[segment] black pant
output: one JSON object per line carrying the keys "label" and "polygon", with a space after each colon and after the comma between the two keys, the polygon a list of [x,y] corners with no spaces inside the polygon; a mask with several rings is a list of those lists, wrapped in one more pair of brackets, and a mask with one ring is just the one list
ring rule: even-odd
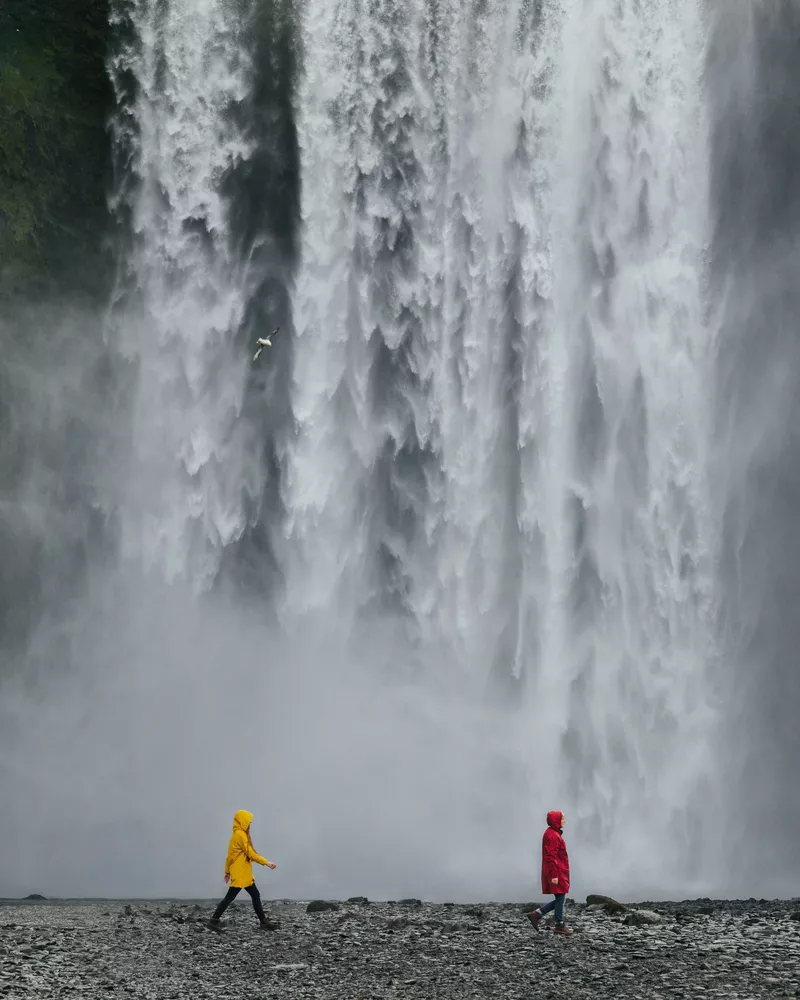
{"label": "black pant", "polygon": [[[254,910],[260,921],[265,921],[266,919],[259,891],[256,885],[252,884],[244,889],[250,895],[253,905]],[[240,888],[231,886],[226,895],[219,903],[213,915],[213,919],[218,920],[240,892]]]}

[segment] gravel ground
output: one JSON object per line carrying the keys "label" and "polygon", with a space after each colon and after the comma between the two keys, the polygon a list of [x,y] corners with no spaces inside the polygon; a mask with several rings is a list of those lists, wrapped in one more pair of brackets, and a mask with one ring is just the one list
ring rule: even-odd
{"label": "gravel ground", "polygon": [[385,998],[557,998],[563,1000],[604,997],[629,998],[723,997],[729,1000],[769,997],[800,997],[800,901],[697,902],[640,904],[610,915],[601,905],[568,905],[567,916],[576,933],[564,939],[546,931],[535,934],[519,904],[437,905],[409,903],[340,903],[338,910],[309,914],[301,903],[273,903],[269,908],[282,924],[276,932],[261,932],[249,904],[234,904],[224,918],[225,934],[212,933],[205,926],[212,904],[175,903],[45,902],[0,904],[0,997],[24,1000],[31,997],[134,997],[150,1000],[233,998],[344,998],[358,1000]]}

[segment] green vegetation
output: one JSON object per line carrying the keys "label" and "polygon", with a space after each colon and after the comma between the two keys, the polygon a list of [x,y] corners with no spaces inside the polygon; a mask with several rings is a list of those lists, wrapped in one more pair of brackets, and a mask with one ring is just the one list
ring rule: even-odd
{"label": "green vegetation", "polygon": [[0,296],[14,290],[65,286],[99,292],[108,273],[100,254],[107,228],[106,193],[109,152],[106,124],[112,97],[105,66],[109,32],[107,0],[0,0]]}

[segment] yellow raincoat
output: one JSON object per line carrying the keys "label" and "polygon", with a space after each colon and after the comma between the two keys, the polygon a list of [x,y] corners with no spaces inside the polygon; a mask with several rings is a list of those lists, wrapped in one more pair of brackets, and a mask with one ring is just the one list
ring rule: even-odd
{"label": "yellow raincoat", "polygon": [[268,860],[260,855],[254,850],[248,831],[253,818],[253,814],[244,810],[238,810],[234,817],[233,830],[229,845],[225,866],[225,874],[230,876],[230,883],[231,887],[243,889],[253,884],[252,861],[266,867]]}

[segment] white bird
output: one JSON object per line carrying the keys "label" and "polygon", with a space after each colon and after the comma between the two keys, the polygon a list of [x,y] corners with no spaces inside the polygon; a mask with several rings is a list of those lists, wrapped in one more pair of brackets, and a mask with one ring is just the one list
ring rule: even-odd
{"label": "white bird", "polygon": [[[272,340],[268,337],[266,338],[258,338],[256,342],[257,346],[257,349],[253,357],[254,362],[258,359],[263,350],[264,347],[272,347]],[[270,337],[274,337],[279,331],[280,327],[276,327]]]}

